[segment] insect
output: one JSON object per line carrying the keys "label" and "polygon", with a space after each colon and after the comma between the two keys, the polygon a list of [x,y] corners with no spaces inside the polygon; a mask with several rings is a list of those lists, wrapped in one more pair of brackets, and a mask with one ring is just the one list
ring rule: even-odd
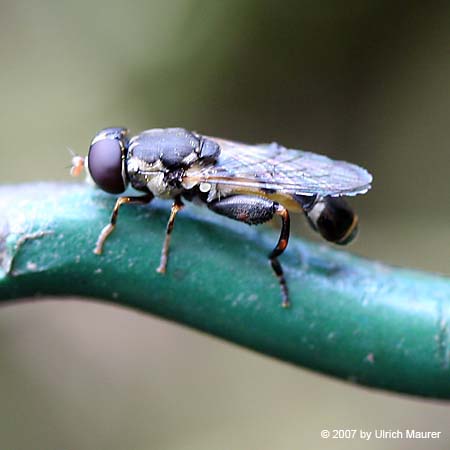
{"label": "insect", "polygon": [[98,188],[113,194],[123,194],[129,185],[141,192],[142,196],[119,196],[113,209],[110,221],[99,234],[94,253],[101,254],[106,240],[114,230],[121,206],[128,203],[147,204],[155,197],[173,200],[157,272],[166,273],[170,240],[176,215],[184,206],[183,199],[206,205],[211,211],[250,225],[262,224],[279,215],[281,221],[281,229],[278,241],[268,258],[280,285],[283,308],[290,305],[286,280],[278,258],[288,246],[290,227],[290,212],[303,212],[311,226],[327,240],[339,244],[347,244],[356,236],[358,218],[342,197],[365,193],[371,188],[372,177],[366,170],[355,165],[310,152],[288,149],[276,143],[252,145],[206,136],[180,128],[150,129],[130,138],[126,128],[106,128],[97,133],[92,140],[87,158],[73,157],[72,173],[79,174],[83,164]]}

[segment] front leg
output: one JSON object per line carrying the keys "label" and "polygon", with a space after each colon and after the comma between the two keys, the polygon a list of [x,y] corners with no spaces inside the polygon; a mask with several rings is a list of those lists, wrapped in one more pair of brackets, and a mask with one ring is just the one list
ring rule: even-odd
{"label": "front leg", "polygon": [[111,216],[110,223],[104,227],[99,236],[97,240],[95,248],[94,253],[98,255],[102,254],[103,250],[104,244],[106,240],[114,230],[116,225],[118,215],[120,207],[124,204],[128,203],[141,204],[147,204],[154,198],[153,194],[149,193],[145,195],[138,197],[119,197],[116,202]]}
{"label": "front leg", "polygon": [[282,221],[282,225],[279,239],[276,246],[270,254],[269,259],[271,266],[277,277],[280,285],[283,307],[289,307],[290,305],[288,290],[282,267],[278,259],[287,246],[289,237],[290,227],[290,220],[288,210],[278,203],[261,197],[246,195],[236,195],[212,202],[207,206],[213,211],[217,213],[242,222],[252,225],[260,224],[272,219],[274,215],[280,216]]}

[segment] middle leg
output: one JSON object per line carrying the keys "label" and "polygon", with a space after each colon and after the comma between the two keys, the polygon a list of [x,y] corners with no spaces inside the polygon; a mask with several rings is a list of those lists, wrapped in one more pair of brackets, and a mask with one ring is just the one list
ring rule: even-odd
{"label": "middle leg", "polygon": [[176,197],[172,206],[170,215],[169,220],[167,224],[165,238],[161,253],[160,263],[156,271],[163,274],[166,272],[166,269],[168,258],[171,235],[173,228],[176,215],[183,207],[184,205],[180,197]]}

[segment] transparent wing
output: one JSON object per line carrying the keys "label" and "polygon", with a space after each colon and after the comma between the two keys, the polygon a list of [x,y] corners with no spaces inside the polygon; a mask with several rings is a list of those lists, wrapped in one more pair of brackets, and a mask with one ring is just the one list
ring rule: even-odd
{"label": "transparent wing", "polygon": [[221,146],[221,152],[217,164],[193,167],[186,171],[186,181],[194,183],[203,182],[270,191],[289,194],[329,196],[353,195],[365,193],[369,190],[372,177],[366,170],[358,166],[342,161],[336,161],[322,155],[299,150],[287,149],[275,143],[270,144],[250,145],[210,137]]}

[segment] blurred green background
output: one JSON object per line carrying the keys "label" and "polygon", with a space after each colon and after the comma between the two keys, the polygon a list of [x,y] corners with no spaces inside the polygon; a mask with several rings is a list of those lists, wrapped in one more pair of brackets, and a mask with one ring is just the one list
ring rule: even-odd
{"label": "blurred green background", "polygon": [[[450,274],[450,153],[450,3],[409,1],[306,1],[230,0],[226,2],[185,0],[120,2],[115,0],[44,1],[0,0],[0,89],[2,133],[0,137],[0,183],[40,180],[68,180],[69,147],[84,154],[95,131],[108,125],[126,125],[134,132],[153,127],[180,126],[213,135],[251,142],[277,141],[285,145],[320,152],[366,166],[375,176],[373,191],[352,201],[361,218],[360,237],[350,250],[367,257],[401,265]],[[63,300],[5,307],[0,310],[0,449],[177,449],[424,448],[450,448],[450,410],[443,404],[370,391],[301,370],[165,322],[132,311],[93,303]],[[444,431],[439,441],[321,440],[319,430],[335,428]],[[295,221],[295,232],[314,238],[299,216]]]}

